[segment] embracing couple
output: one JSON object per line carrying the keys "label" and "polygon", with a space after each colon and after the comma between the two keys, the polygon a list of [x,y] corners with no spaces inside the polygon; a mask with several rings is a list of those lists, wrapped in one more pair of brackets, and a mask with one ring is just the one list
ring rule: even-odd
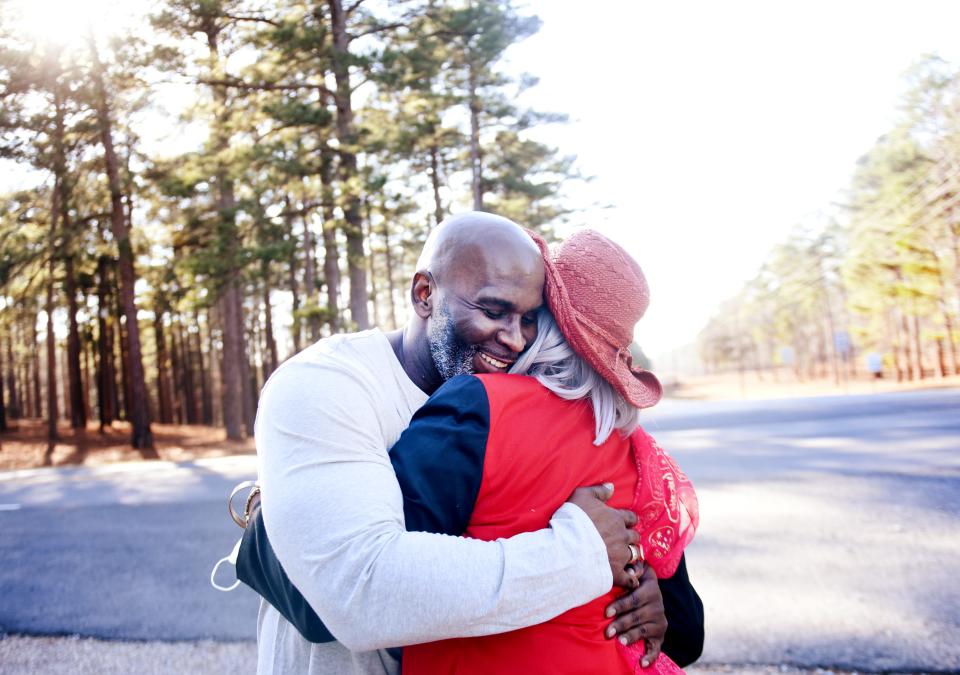
{"label": "embracing couple", "polygon": [[247,527],[237,564],[238,576],[264,596],[258,621],[258,673],[336,673],[674,673],[700,656],[703,640],[703,606],[689,581],[682,553],[698,521],[696,496],[686,476],[638,425],[639,409],[655,405],[662,393],[655,376],[631,365],[629,347],[635,325],[646,309],[650,293],[640,267],[620,246],[593,231],[578,231],[551,253],[542,240],[502,217],[474,211],[448,219],[432,232],[419,259],[410,290],[413,314],[405,327],[389,334],[374,330],[323,339],[280,366],[263,389],[256,426],[261,504]]}

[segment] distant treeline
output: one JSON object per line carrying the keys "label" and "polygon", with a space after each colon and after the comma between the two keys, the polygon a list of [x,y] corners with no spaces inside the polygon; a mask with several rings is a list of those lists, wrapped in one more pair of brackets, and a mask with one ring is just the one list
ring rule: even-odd
{"label": "distant treeline", "polygon": [[960,107],[960,70],[936,57],[927,57],[909,72],[902,122],[881,138],[858,163],[843,206],[816,226],[797,226],[787,241],[776,247],[755,278],[721,308],[700,334],[700,352],[708,368],[774,370],[779,366],[791,367],[798,378],[832,376],[838,380],[870,365],[874,372],[882,364],[884,375],[906,380],[960,373]]}
{"label": "distant treeline", "polygon": [[[52,442],[61,416],[81,428],[93,417],[106,426],[119,417],[133,423],[133,445],[152,457],[151,421],[224,425],[229,439],[252,434],[257,392],[279,361],[325,335],[346,330],[398,325],[412,264],[425,236],[454,206],[494,211],[546,233],[568,213],[560,192],[563,181],[577,176],[572,159],[526,135],[536,125],[562,121],[562,117],[523,108],[516,97],[536,79],[503,72],[504,51],[539,30],[539,19],[519,13],[508,0],[376,2],[348,1],[250,3],[243,0],[169,0],[144,22],[139,38],[90,38],[72,46],[50,44],[19,29],[15,17],[0,14],[0,156],[38,177],[30,189],[0,197],[0,371],[0,417],[46,417]],[[180,123],[203,130],[205,142],[181,156],[148,156],[143,139]],[[184,120],[158,118],[165,92],[191,90]],[[278,345],[277,298],[292,308],[291,349]],[[66,339],[58,340],[56,326],[65,326]]]}

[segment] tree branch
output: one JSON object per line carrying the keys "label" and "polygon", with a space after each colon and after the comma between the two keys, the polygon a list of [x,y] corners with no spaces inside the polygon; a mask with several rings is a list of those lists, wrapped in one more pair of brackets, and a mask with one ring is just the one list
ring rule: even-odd
{"label": "tree branch", "polygon": [[351,16],[366,0],[356,0],[354,3],[347,7],[344,11],[345,16]]}
{"label": "tree branch", "polygon": [[242,22],[265,23],[275,27],[279,27],[281,26],[280,22],[261,16],[252,16],[240,15],[222,14],[223,18],[233,21]]}
{"label": "tree branch", "polygon": [[406,26],[406,23],[398,22],[399,23],[394,23],[375,26],[349,37],[350,41],[369,35]]}
{"label": "tree branch", "polygon": [[322,85],[314,83],[271,83],[267,82],[255,83],[246,82],[242,80],[232,78],[224,79],[210,79],[202,78],[195,81],[199,84],[203,84],[213,86],[221,86],[244,90],[277,91],[297,91],[305,89],[321,90],[328,94],[333,95],[334,92]]}

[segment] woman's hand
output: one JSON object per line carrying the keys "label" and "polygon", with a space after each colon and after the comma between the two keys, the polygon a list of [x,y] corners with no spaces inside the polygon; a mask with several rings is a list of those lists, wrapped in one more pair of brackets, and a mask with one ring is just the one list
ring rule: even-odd
{"label": "woman's hand", "polygon": [[664,605],[655,573],[646,563],[641,563],[642,572],[638,578],[634,565],[628,565],[626,572],[634,578],[636,586],[606,607],[606,617],[615,619],[606,629],[605,635],[609,640],[616,636],[625,646],[645,639],[646,647],[641,665],[648,668],[659,656],[667,627]]}
{"label": "woman's hand", "polygon": [[615,509],[605,505],[614,492],[612,484],[607,484],[578,488],[568,500],[583,509],[594,523],[606,546],[615,585],[631,589],[606,608],[606,617],[616,619],[606,628],[605,635],[609,640],[617,636],[625,646],[644,640],[647,645],[642,663],[645,668],[654,662],[659,655],[667,626],[663,602],[656,576],[652,569],[644,563],[637,563],[641,568],[629,563],[633,552],[628,544],[636,544],[639,540],[639,535],[633,528],[637,521],[636,514],[626,509]]}

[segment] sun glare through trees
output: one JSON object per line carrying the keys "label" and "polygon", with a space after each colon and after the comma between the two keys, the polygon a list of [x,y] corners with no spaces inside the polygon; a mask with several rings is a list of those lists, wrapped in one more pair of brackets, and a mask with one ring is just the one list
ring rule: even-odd
{"label": "sun glare through trees", "polygon": [[130,11],[132,7],[141,7],[143,3],[138,0],[126,3],[110,0],[5,0],[0,6],[5,27],[22,33],[39,44],[63,50],[82,51],[90,32],[101,38],[119,35],[130,24]]}

